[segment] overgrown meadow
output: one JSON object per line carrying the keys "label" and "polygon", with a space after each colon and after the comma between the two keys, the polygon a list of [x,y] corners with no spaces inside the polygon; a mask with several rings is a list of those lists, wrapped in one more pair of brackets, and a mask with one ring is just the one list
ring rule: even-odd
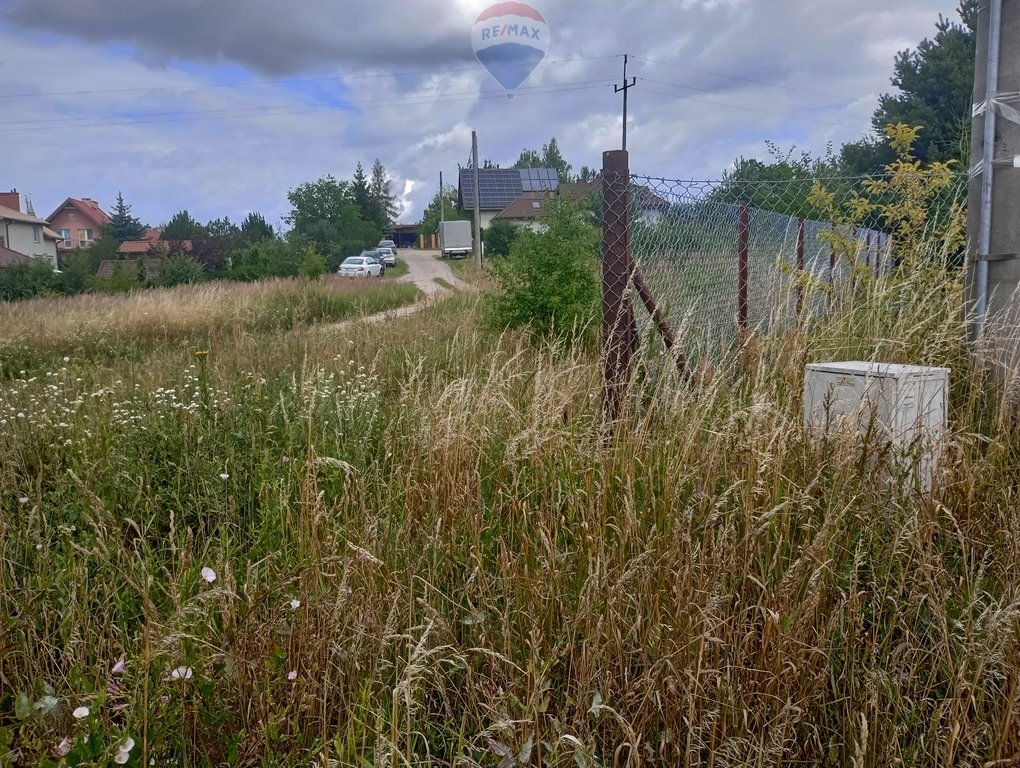
{"label": "overgrown meadow", "polygon": [[[804,330],[750,339],[738,351],[703,350],[722,362],[695,383],[680,378],[652,347],[645,351],[624,421],[608,427],[600,422],[600,361],[584,346],[485,330],[486,297],[457,295],[400,321],[329,326],[341,313],[284,310],[319,302],[309,284],[207,296],[184,292],[66,300],[54,314],[44,304],[0,306],[5,338],[0,350],[0,754],[9,765],[486,766],[1012,765],[1020,748],[1020,515],[1016,432],[1008,412],[970,363],[960,313],[961,287],[940,268],[920,266],[854,286],[853,300]],[[943,481],[932,497],[880,481],[881,447],[810,439],[801,426],[803,365],[811,360],[864,358],[952,367],[951,436]]]}

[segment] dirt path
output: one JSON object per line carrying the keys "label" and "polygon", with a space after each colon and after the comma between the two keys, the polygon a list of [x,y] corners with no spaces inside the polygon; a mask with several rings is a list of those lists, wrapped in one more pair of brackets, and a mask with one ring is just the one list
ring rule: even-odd
{"label": "dirt path", "polygon": [[319,329],[333,331],[342,329],[357,323],[376,323],[412,315],[422,310],[437,300],[453,292],[450,289],[436,282],[437,278],[443,280],[457,290],[470,290],[471,286],[457,278],[452,271],[448,263],[438,258],[438,251],[428,251],[404,249],[398,252],[398,259],[404,260],[409,268],[409,273],[397,279],[398,283],[413,283],[424,295],[416,303],[371,315],[321,326]]}

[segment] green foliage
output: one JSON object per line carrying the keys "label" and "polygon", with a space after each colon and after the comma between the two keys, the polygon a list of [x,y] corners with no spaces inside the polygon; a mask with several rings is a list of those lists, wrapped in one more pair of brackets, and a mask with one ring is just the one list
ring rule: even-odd
{"label": "green foliage", "polygon": [[290,238],[303,245],[310,242],[322,255],[338,251],[346,256],[354,254],[377,243],[382,231],[376,224],[366,221],[355,199],[352,184],[327,175],[314,182],[307,182],[291,190],[288,194],[292,209],[286,220],[292,227]]}
{"label": "green foliage", "polygon": [[104,237],[108,237],[120,243],[130,240],[137,240],[143,236],[144,228],[139,219],[131,215],[131,206],[125,203],[122,193],[118,192],[116,205],[111,216],[111,222],[104,227]]}
{"label": "green foliage", "polygon": [[228,272],[230,278],[243,281],[254,281],[269,277],[293,277],[298,275],[302,259],[304,258],[304,247],[295,242],[272,239],[259,242],[234,252],[231,256],[231,263]]}
{"label": "green foliage", "polygon": [[182,210],[173,216],[163,228],[160,239],[164,241],[178,241],[198,239],[208,235],[206,228],[193,218],[187,210]]}
{"label": "green foliage", "polygon": [[397,214],[397,209],[395,203],[395,197],[392,190],[392,183],[381,161],[377,158],[373,163],[372,174],[369,186],[369,192],[372,205],[371,211],[363,216],[366,220],[376,225],[382,233],[392,226]]}
{"label": "green foliage", "polygon": [[261,213],[255,212],[250,212],[241,224],[241,239],[246,244],[251,244],[276,238],[276,234],[273,228]]}
{"label": "green foliage", "polygon": [[50,265],[41,261],[33,260],[26,264],[0,268],[0,300],[9,301],[24,299],[56,292],[58,288],[58,279]]}
{"label": "green foliage", "polygon": [[508,256],[514,243],[520,235],[521,227],[509,221],[498,219],[492,222],[489,227],[483,230],[483,241],[485,248],[486,256]]}
{"label": "green foliage", "polygon": [[[147,278],[143,268],[130,264],[127,260],[115,265],[111,276],[103,280],[97,280],[97,286],[106,292],[115,293],[126,293],[144,286]],[[141,274],[138,269],[142,269]]]}
{"label": "green foliage", "polygon": [[531,149],[524,149],[512,168],[550,168],[556,170],[561,183],[572,181],[571,166],[564,158],[559,148],[556,137],[552,137],[549,142],[543,145],[541,152]]}
{"label": "green foliage", "polygon": [[164,260],[161,265],[157,284],[166,287],[187,284],[193,284],[203,281],[206,276],[201,264],[191,256],[185,253],[178,253]]}
{"label": "green foliage", "polygon": [[544,337],[554,333],[563,338],[573,338],[578,329],[587,330],[595,319],[600,292],[598,272],[600,233],[576,203],[560,198],[551,198],[547,206],[545,220],[546,228],[542,233],[523,228],[512,247],[508,257],[491,262],[498,285],[490,303],[489,322],[496,328],[528,328],[535,336]]}
{"label": "green foliage", "polygon": [[[961,0],[958,10],[960,23],[939,16],[935,38],[923,40],[916,49],[903,50],[896,56],[892,83],[900,92],[883,95],[872,119],[875,130],[880,133],[889,125],[903,124],[922,127],[913,152],[922,165],[955,159],[965,162],[968,152],[966,137],[969,129],[973,92],[978,0]],[[897,158],[882,139],[867,138],[844,146],[841,159],[848,173],[875,174]]]}
{"label": "green foliage", "polygon": [[322,276],[327,270],[327,266],[325,258],[312,247],[306,247],[305,254],[300,267],[300,275],[309,279],[315,280]]}
{"label": "green foliage", "polygon": [[[445,186],[441,194],[437,191],[432,200],[426,208],[421,221],[418,226],[418,233],[424,235],[434,235],[438,231],[441,218],[441,214],[445,213],[445,221],[470,220],[471,216],[468,212],[457,209],[458,193],[457,188],[453,186]],[[441,212],[441,201],[443,209]]]}
{"label": "green foliage", "polygon": [[835,162],[831,157],[824,160],[816,159],[806,152],[795,158],[793,148],[784,153],[775,143],[767,142],[768,149],[773,158],[772,162],[766,163],[756,159],[738,158],[733,170],[728,170],[723,177],[723,184],[709,195],[711,201],[731,204],[746,201],[755,208],[772,211],[791,216],[803,216],[810,219],[823,218],[823,211],[811,203],[811,194],[815,179],[839,177]]}

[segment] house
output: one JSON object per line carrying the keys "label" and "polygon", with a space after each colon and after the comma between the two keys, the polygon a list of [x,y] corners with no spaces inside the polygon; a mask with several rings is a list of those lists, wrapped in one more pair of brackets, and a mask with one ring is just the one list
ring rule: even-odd
{"label": "house", "polygon": [[67,198],[47,219],[50,228],[60,235],[59,250],[63,251],[75,248],[88,248],[99,238],[103,227],[111,222],[111,217],[101,209],[97,202],[89,198]]}
{"label": "house", "polygon": [[27,265],[32,261],[29,257],[5,247],[0,246],[0,268],[11,266]]}
{"label": "house", "polygon": [[143,239],[126,241],[119,246],[118,253],[128,256],[154,253],[165,254],[170,253],[172,246],[175,251],[189,252],[194,248],[191,240],[175,241],[165,241],[161,239],[162,229],[147,229],[143,235]]}
{"label": "house", "polygon": [[[560,185],[556,169],[542,168],[519,169],[487,168],[478,168],[479,209],[482,229],[488,227],[492,220],[527,192],[556,191]],[[474,170],[462,167],[459,174],[458,201],[457,206],[460,211],[472,212],[474,203]]]}
{"label": "house", "polygon": [[536,231],[541,231],[544,227],[542,220],[545,214],[546,207],[545,202],[550,193],[544,192],[529,191],[524,193],[492,218],[492,221],[507,221],[520,226],[528,227]]}
{"label": "house", "polygon": [[[630,190],[632,210],[632,214],[635,220],[647,225],[654,226],[660,223],[670,210],[670,203],[648,186],[632,183]],[[587,199],[596,200],[602,199],[602,179],[600,173],[591,182],[577,182],[561,185],[559,193],[563,196],[576,201],[582,201]]]}
{"label": "house", "polygon": [[101,279],[110,279],[118,269],[134,277],[138,276],[140,268],[144,272],[145,278],[150,281],[158,280],[163,262],[163,258],[143,258],[139,259],[129,259],[105,260],[100,263],[96,276]]}
{"label": "house", "polygon": [[[21,210],[21,194],[16,190],[0,193],[0,247],[19,255],[45,261],[55,269],[58,265],[57,250],[57,242],[61,237],[47,226],[47,222],[35,216],[29,202],[26,213]],[[11,260],[15,257],[7,255],[6,260]]]}

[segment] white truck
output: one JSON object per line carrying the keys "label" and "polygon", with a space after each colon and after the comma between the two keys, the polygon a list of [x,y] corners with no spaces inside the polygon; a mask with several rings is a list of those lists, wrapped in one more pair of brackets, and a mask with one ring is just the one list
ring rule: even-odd
{"label": "white truck", "polygon": [[439,235],[441,254],[443,258],[450,258],[459,259],[467,257],[472,251],[473,246],[472,225],[470,221],[457,220],[459,221],[446,221],[441,223],[438,231]]}

